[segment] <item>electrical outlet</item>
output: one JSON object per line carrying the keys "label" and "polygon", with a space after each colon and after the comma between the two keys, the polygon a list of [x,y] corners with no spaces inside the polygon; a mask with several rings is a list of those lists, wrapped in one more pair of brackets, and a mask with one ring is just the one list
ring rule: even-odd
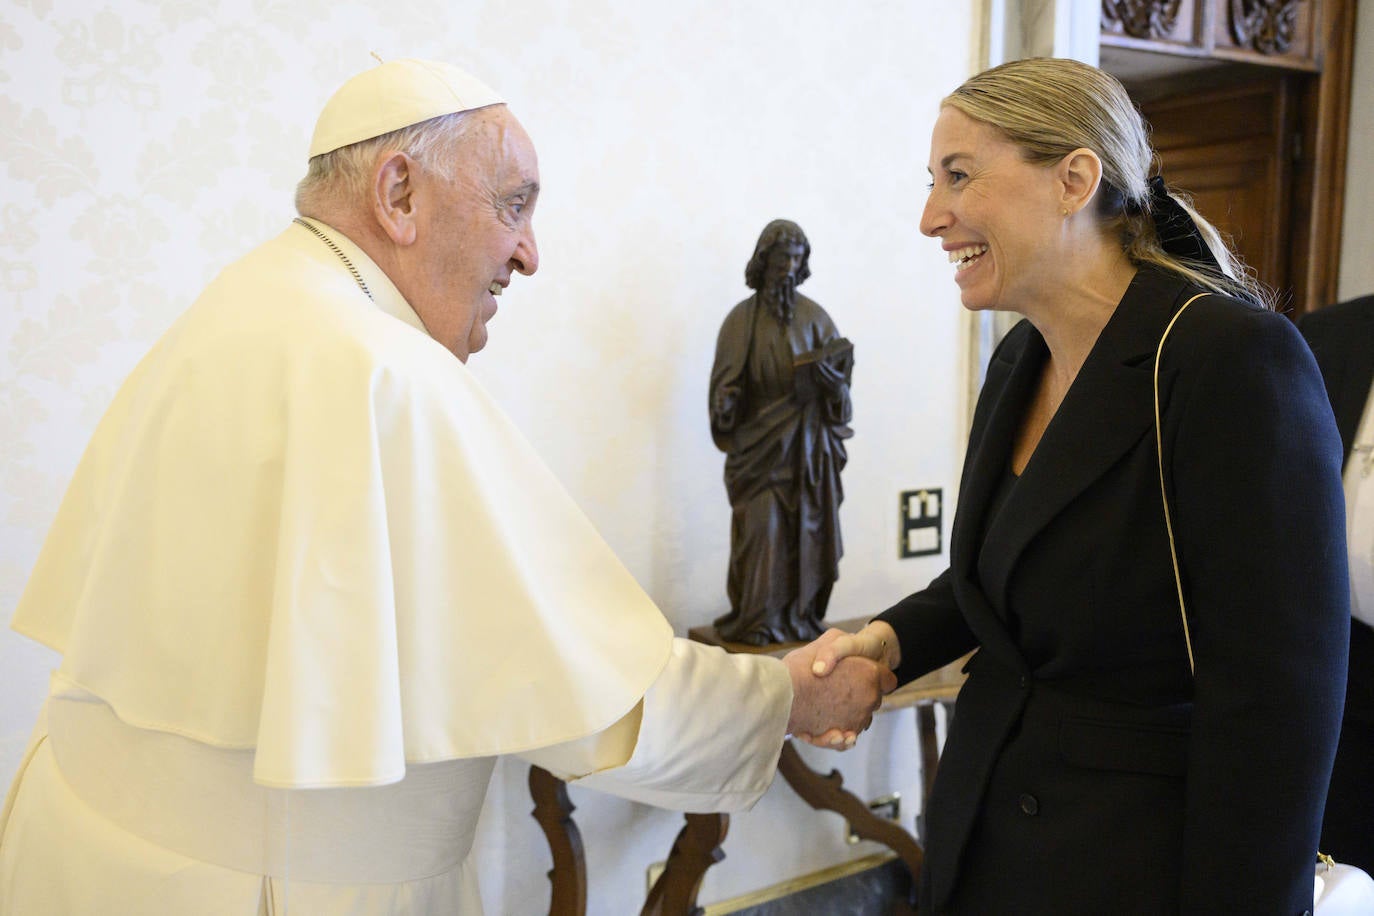
{"label": "electrical outlet", "polygon": [[[893,793],[870,800],[867,804],[869,811],[878,818],[894,822],[900,822],[900,793]],[[849,822],[845,820],[845,841],[850,845],[857,845],[861,839],[853,830]]]}
{"label": "electrical outlet", "polygon": [[899,558],[904,558],[941,554],[942,548],[943,493],[941,487],[901,492],[899,498]]}

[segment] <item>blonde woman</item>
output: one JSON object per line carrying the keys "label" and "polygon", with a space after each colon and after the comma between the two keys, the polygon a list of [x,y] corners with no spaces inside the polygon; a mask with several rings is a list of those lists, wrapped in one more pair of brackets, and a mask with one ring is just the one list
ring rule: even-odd
{"label": "blonde woman", "polygon": [[[1141,116],[1114,77],[1076,61],[1019,60],[976,75],[944,100],[932,137],[931,186],[920,228],[947,250],[965,308],[1013,310],[1024,317],[994,352],[975,413],[952,534],[950,570],[880,615],[855,638],[836,640],[823,659],[855,652],[885,659],[905,682],[974,649],[930,802],[921,912],[991,914],[1302,913],[1313,906],[1313,869],[1325,793],[1340,722],[1349,616],[1339,439],[1316,364],[1291,322],[1262,305],[1265,296],[1208,225],[1151,173],[1154,159]],[[1159,365],[1160,447],[1155,432],[1154,358],[1166,329],[1188,302],[1169,334]],[[1160,485],[1169,498],[1180,576],[1176,585]]]}

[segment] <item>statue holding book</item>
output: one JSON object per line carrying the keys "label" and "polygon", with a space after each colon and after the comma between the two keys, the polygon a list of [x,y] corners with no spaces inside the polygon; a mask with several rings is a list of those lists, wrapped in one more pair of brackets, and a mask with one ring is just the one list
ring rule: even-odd
{"label": "statue holding book", "polygon": [[838,512],[842,497],[840,474],[847,460],[844,442],[850,435],[853,348],[820,305],[795,290],[809,275],[810,245],[798,224],[776,219],[765,227],[745,271],[746,284],[756,292],[729,311],[719,334],[709,393],[710,426],[714,442],[726,455],[724,478],[732,509],[731,554],[726,586],[731,611],[714,622],[721,638],[756,646],[818,637],[842,553]]}

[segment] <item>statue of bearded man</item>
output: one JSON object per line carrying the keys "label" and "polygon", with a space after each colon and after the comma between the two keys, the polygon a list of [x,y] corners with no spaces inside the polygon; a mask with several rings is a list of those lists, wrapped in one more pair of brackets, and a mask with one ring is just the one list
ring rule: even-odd
{"label": "statue of bearded man", "polygon": [[709,393],[710,427],[715,444],[726,454],[724,478],[732,509],[731,554],[727,582],[731,611],[715,621],[718,634],[724,639],[758,646],[818,637],[842,553],[838,511],[842,498],[840,474],[847,460],[844,440],[850,436],[852,348],[822,307],[796,290],[809,275],[810,245],[798,224],[777,219],[765,227],[745,271],[746,284],[756,292],[729,311],[719,334]]}

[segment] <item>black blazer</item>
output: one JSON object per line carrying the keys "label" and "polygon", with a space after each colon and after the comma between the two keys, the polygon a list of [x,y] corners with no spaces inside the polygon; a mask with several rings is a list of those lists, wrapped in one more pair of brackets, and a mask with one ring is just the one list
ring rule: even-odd
{"label": "black blazer", "polygon": [[1344,457],[1348,459],[1374,376],[1374,294],[1307,313],[1301,318],[1298,325],[1309,344],[1319,365],[1329,399],[1334,411],[1342,442]]}
{"label": "black blazer", "polygon": [[[1374,759],[1374,628],[1352,617],[1345,716],[1323,825],[1322,848],[1341,860],[1374,872],[1374,784],[1370,783],[1371,763]],[[1317,359],[1337,421],[1347,464],[1374,378],[1374,294],[1324,308],[1304,316],[1298,323]]]}
{"label": "black blazer", "polygon": [[[1299,327],[1309,343],[1320,368],[1340,433],[1345,459],[1348,463],[1367,397],[1374,382],[1374,294],[1307,313],[1299,322]],[[1369,725],[1374,724],[1374,629],[1353,618],[1346,716]],[[1360,754],[1374,753],[1374,749],[1362,748]],[[1374,824],[1367,829],[1374,833]]]}
{"label": "black blazer", "polygon": [[1299,913],[1311,908],[1313,866],[1324,798],[1340,721],[1349,611],[1339,439],[1315,362],[1290,321],[1216,294],[1196,301],[1176,324],[1163,355],[1160,378],[1165,469],[1197,671],[1190,675],[1162,510],[1153,420],[1152,365],[1164,326],[1196,289],[1168,272],[1144,267],[1137,274],[992,524],[984,517],[1009,464],[1013,440],[1049,351],[1028,321],[1016,326],[993,354],[974,418],[951,540],[951,568],[880,616],[895,628],[903,651],[899,679],[908,680],[974,649],[930,799],[922,913]]}
{"label": "black blazer", "polygon": [[[1341,431],[1341,445],[1347,461],[1351,460],[1351,451],[1374,377],[1374,295],[1367,296],[1305,314],[1297,324],[1309,344],[1320,368],[1327,395],[1336,414],[1336,425]],[[1368,726],[1374,725],[1374,628],[1351,618],[1351,668],[1345,701],[1345,715]],[[1374,747],[1351,747],[1351,754],[1374,754]]]}

